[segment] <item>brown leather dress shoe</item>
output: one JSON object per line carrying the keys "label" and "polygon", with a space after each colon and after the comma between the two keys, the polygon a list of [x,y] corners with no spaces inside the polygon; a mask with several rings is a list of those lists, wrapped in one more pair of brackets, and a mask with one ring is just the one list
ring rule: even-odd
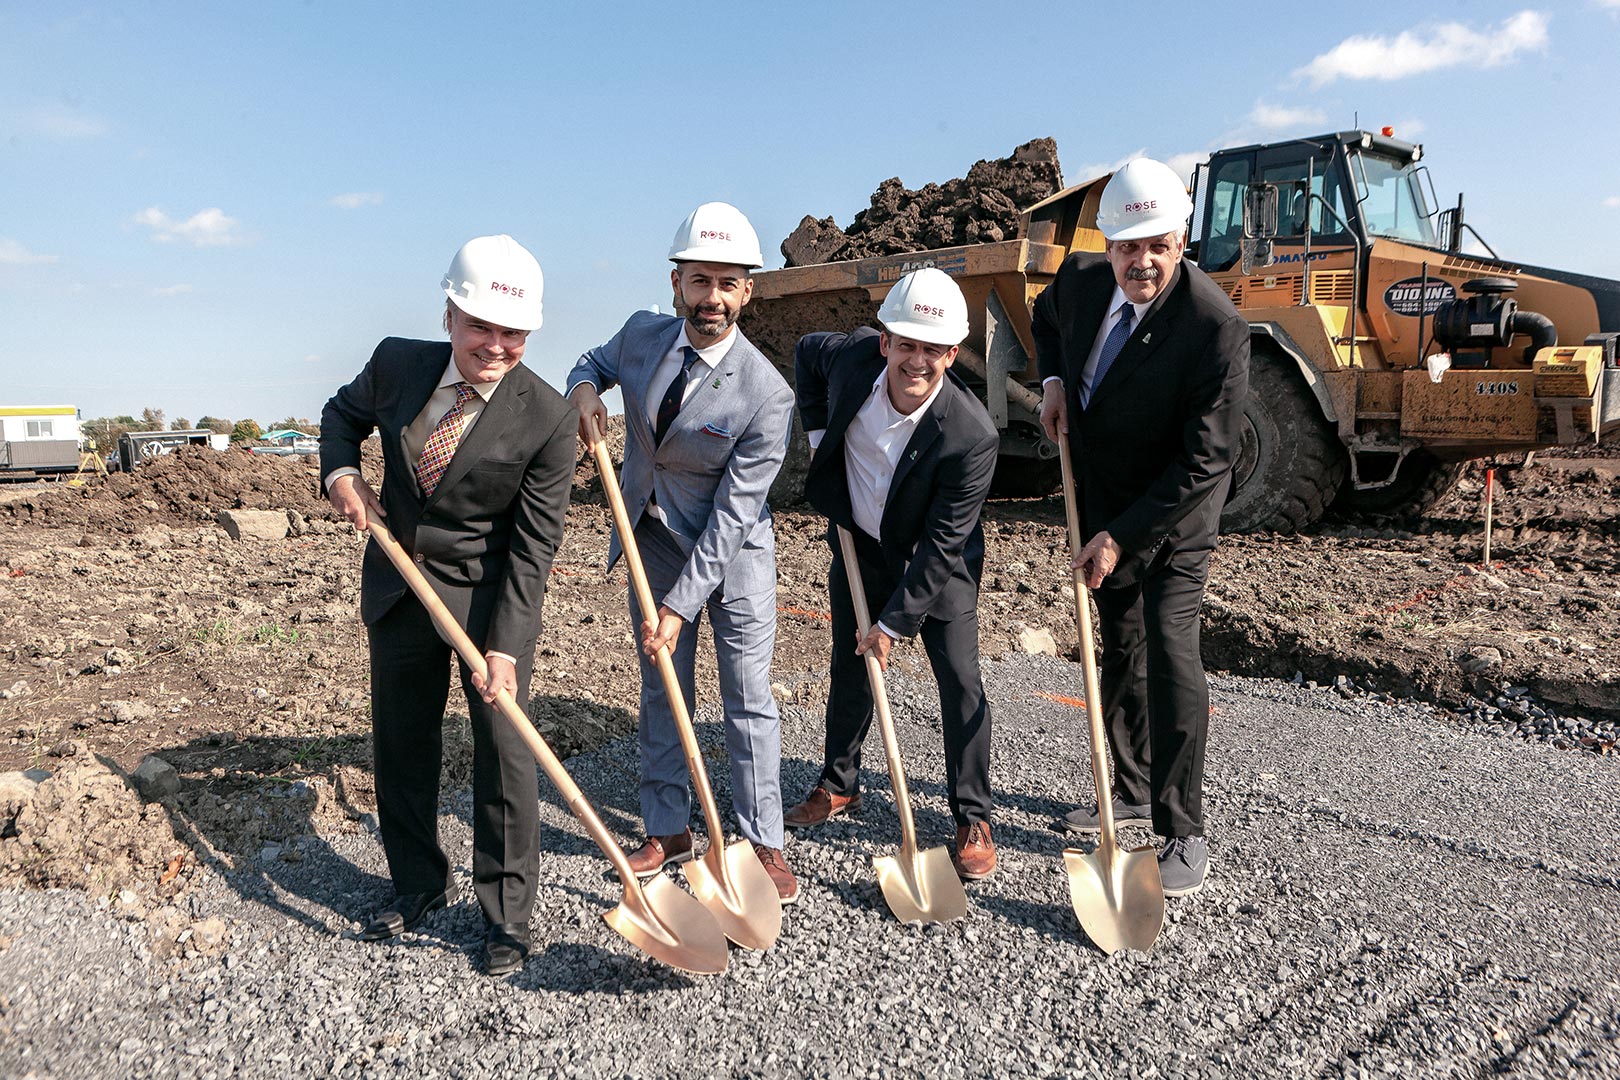
{"label": "brown leather dress shoe", "polygon": [[996,870],[997,858],[988,823],[983,821],[976,821],[967,826],[959,826],[956,833],[956,853],[953,859],[953,864],[961,878],[972,881],[988,877]]}
{"label": "brown leather dress shoe", "polygon": [[678,834],[647,837],[642,846],[628,856],[630,867],[638,878],[647,878],[656,874],[666,865],[689,861],[694,857],[692,832],[689,828]]}
{"label": "brown leather dress shoe", "polygon": [[796,903],[800,896],[800,887],[796,878],[786,863],[781,850],[756,843],[753,847],[754,851],[776,888],[780,902],[784,906]]}
{"label": "brown leather dress shoe", "polygon": [[803,828],[821,824],[836,814],[857,812],[861,805],[861,794],[857,791],[853,796],[843,796],[832,793],[823,785],[818,784],[804,801],[791,808],[783,816],[784,825],[790,828]]}

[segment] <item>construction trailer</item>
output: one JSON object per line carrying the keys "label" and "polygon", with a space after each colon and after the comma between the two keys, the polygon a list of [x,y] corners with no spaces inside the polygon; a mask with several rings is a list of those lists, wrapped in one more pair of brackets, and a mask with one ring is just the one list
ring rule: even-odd
{"label": "construction trailer", "polygon": [[177,447],[194,445],[217,448],[214,433],[204,428],[174,431],[128,432],[119,437],[117,449],[120,467],[123,471],[131,471],[139,464],[170,453]]}
{"label": "construction trailer", "polygon": [[[1464,218],[1462,199],[1442,211],[1419,145],[1359,130],[1217,151],[1191,178],[1195,204],[1186,256],[1218,282],[1250,324],[1253,359],[1234,481],[1222,525],[1230,530],[1303,528],[1334,505],[1362,513],[1420,509],[1450,490],[1468,459],[1593,441],[1620,428],[1620,282],[1562,270],[1523,265],[1495,255]],[[1039,429],[1040,381],[1035,364],[1030,307],[1070,253],[1103,251],[1095,213],[1109,173],[1064,190],[1023,211],[1018,239],[759,272],[741,326],[791,381],[793,345],[803,333],[870,326],[888,289],[912,268],[935,266],[956,278],[970,306],[970,333],[955,364],[1003,434],[996,486],[1004,494],[1043,494],[1057,485],[1057,449]],[[773,500],[796,498],[809,449],[798,431]]]}
{"label": "construction trailer", "polygon": [[0,478],[19,480],[72,472],[78,468],[80,437],[78,409],[69,405],[51,406],[0,406]]}

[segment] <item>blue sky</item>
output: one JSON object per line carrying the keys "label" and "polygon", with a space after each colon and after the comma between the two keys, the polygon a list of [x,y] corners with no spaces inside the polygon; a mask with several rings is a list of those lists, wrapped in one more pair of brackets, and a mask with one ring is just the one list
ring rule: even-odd
{"label": "blue sky", "polygon": [[696,203],[722,198],[749,213],[775,266],[778,244],[806,212],[848,223],[883,178],[942,182],[1033,137],[1054,136],[1070,183],[1141,152],[1185,166],[1218,146],[1385,124],[1423,144],[1442,202],[1466,191],[1469,220],[1504,257],[1620,278],[1620,93],[1615,82],[1620,0],[1583,0],[1531,8],[1519,3],[1040,5],[829,3],[797,5],[216,3],[0,3],[0,404],[76,404],[87,417],[162,408],[169,416],[312,417],[385,335],[439,337],[440,278],[458,244],[476,234],[508,231],[536,253],[546,273],[545,325],[530,341],[527,362],[557,384],[582,350],[607,338],[633,309],[668,302],[666,248],[676,225]]}

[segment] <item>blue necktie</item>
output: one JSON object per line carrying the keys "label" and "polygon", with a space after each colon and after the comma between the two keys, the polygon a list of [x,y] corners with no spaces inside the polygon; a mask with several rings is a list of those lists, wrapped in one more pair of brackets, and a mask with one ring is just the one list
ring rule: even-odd
{"label": "blue necktie", "polygon": [[1082,407],[1088,404],[1090,399],[1123,349],[1132,331],[1135,313],[1133,305],[1127,301],[1119,308],[1119,319],[1104,340],[1092,380],[1087,388]]}
{"label": "blue necktie", "polygon": [[698,358],[698,351],[686,345],[683,349],[683,360],[679,371],[672,380],[659,406],[655,426],[655,445],[660,445],[681,408],[691,367]]}

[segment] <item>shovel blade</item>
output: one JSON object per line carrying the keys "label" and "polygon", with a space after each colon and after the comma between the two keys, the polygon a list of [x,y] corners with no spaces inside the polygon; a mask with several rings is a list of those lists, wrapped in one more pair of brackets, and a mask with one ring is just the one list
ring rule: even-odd
{"label": "shovel blade", "polygon": [[1089,853],[1067,848],[1063,853],[1073,905],[1083,930],[1098,947],[1110,954],[1125,948],[1149,952],[1161,930],[1165,911],[1165,900],[1155,850],[1147,846],[1127,852],[1107,845]]}
{"label": "shovel blade", "polygon": [[945,848],[936,848],[876,858],[873,863],[885,899],[896,918],[903,923],[921,922],[944,923],[963,918],[967,912],[967,898],[965,890]]}
{"label": "shovel blade", "polygon": [[633,945],[668,966],[694,974],[721,974],[726,968],[729,956],[725,935],[710,912],[692,896],[683,891],[667,876],[661,874],[642,884],[629,886],[620,905],[603,916],[608,925]]}
{"label": "shovel blade", "polygon": [[724,848],[711,839],[709,849],[702,859],[683,863],[681,869],[691,893],[713,917],[726,937],[741,947],[758,950],[768,949],[776,942],[782,926],[782,908],[775,885],[747,841],[738,841]]}

